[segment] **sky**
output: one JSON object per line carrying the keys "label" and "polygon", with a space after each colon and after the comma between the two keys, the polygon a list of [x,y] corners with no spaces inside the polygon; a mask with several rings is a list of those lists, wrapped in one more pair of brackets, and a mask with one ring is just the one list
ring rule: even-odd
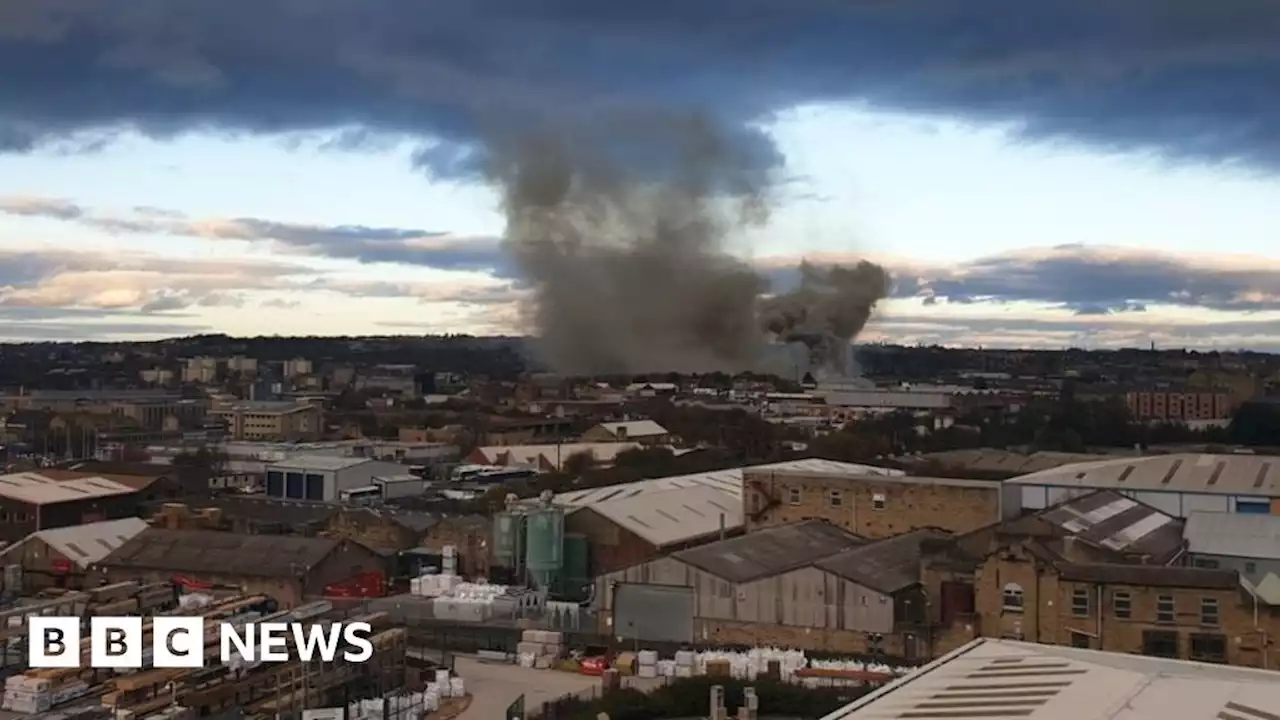
{"label": "sky", "polygon": [[233,2],[136,0],[127,12],[99,0],[15,0],[0,9],[0,66],[26,69],[0,80],[0,340],[146,339],[209,332],[237,335],[535,333],[522,309],[529,295],[504,253],[502,195],[477,168],[491,136],[637,107],[693,109],[710,115],[773,179],[769,222],[728,237],[726,249],[772,277],[805,259],[825,265],[868,259],[888,269],[895,285],[858,341],[1031,348],[1173,347],[1280,350],[1280,101],[1270,85],[1280,61],[1280,14],[1263,0],[1017,3],[926,0],[834,4],[816,0],[753,0],[600,4],[571,0]]}

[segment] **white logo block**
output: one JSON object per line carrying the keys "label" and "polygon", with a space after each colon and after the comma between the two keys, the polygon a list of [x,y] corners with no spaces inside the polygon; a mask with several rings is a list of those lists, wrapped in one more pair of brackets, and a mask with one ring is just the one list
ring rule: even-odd
{"label": "white logo block", "polygon": [[78,668],[81,663],[80,619],[76,617],[62,617],[32,616],[27,619],[28,627],[28,665],[33,668]]}
{"label": "white logo block", "polygon": [[126,669],[143,667],[143,646],[145,638],[142,617],[92,617],[90,628],[90,654],[92,667]]}
{"label": "white logo block", "polygon": [[158,616],[152,619],[153,659],[153,666],[159,668],[199,668],[204,666],[205,656],[205,626],[203,618],[186,616]]}

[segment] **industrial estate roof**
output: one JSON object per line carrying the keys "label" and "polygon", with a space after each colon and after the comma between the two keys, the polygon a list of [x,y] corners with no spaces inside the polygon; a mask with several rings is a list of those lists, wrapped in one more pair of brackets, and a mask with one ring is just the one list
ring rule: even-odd
{"label": "industrial estate roof", "polygon": [[323,471],[339,471],[374,461],[370,458],[362,457],[346,457],[323,455],[296,455],[274,462],[271,466],[287,469]]}
{"label": "industrial estate roof", "polygon": [[0,497],[34,505],[44,505],[72,501],[109,497],[134,493],[135,489],[118,482],[97,476],[66,480],[59,480],[45,476],[37,472],[26,472],[0,475]]}
{"label": "industrial estate roof", "polygon": [[1037,516],[1065,533],[1093,546],[1128,555],[1145,555],[1155,558],[1167,558],[1176,554],[1182,547],[1182,523],[1173,517],[1158,510],[1109,490],[1103,490],[1083,496],[1041,511]]}
{"label": "industrial estate roof", "polygon": [[626,451],[642,448],[640,444],[633,442],[616,442],[588,443],[571,443],[501,446],[485,446],[477,449],[491,465],[515,465],[540,468],[544,461],[552,467],[558,468],[567,460],[575,455],[584,454],[590,455],[596,462],[608,464],[613,463],[618,454]]}
{"label": "industrial estate roof", "polygon": [[316,565],[341,544],[338,539],[269,535],[250,535],[213,531],[173,530],[150,528],[136,535],[101,561],[106,567],[185,573],[284,578],[298,576]]}
{"label": "industrial estate roof", "polygon": [[950,718],[1019,718],[1023,720],[1155,720],[1273,720],[1280,705],[1280,672],[993,639],[978,639],[828,715],[822,720],[888,720],[893,719],[942,720]]}
{"label": "industrial estate roof", "polygon": [[771,464],[646,480],[624,484],[560,493],[552,501],[571,512],[583,508],[589,508],[657,546],[668,546],[712,535],[722,529],[735,530],[743,525],[742,493],[745,472],[779,472],[858,477],[871,475],[902,476],[900,471],[857,464],[815,459],[804,459]]}
{"label": "industrial estate roof", "polygon": [[1192,512],[1188,518],[1184,532],[1188,552],[1194,553],[1260,559],[1280,559],[1280,516],[1242,513]]}
{"label": "industrial estate roof", "polygon": [[919,584],[921,545],[925,540],[949,537],[949,533],[932,529],[921,529],[848,549],[813,563],[816,567],[844,579],[884,594],[892,594],[911,586]]}
{"label": "industrial estate roof", "polygon": [[677,560],[733,583],[743,583],[776,575],[812,565],[816,562],[863,543],[866,541],[824,521],[812,520],[762,529],[749,534],[677,552],[671,556]]}
{"label": "industrial estate roof", "polygon": [[96,563],[137,535],[149,528],[148,524],[140,518],[128,518],[39,531],[29,536],[40,540],[82,568]]}
{"label": "industrial estate roof", "polygon": [[1162,491],[1280,497],[1280,459],[1263,456],[1198,454],[1189,453],[1142,457],[1127,457],[1067,465],[1010,479],[1008,483],[1063,487],[1110,489],[1121,491]]}
{"label": "industrial estate roof", "polygon": [[933,462],[948,466],[988,472],[1029,473],[1055,468],[1068,464],[1103,460],[1108,457],[1095,454],[1073,453],[1046,451],[1023,454],[1001,449],[984,448],[935,452],[916,456],[898,458],[900,461],[911,464]]}
{"label": "industrial estate roof", "polygon": [[654,420],[637,420],[633,421],[607,422],[599,424],[603,429],[616,436],[619,430],[624,430],[626,438],[654,437],[668,435],[669,431]]}

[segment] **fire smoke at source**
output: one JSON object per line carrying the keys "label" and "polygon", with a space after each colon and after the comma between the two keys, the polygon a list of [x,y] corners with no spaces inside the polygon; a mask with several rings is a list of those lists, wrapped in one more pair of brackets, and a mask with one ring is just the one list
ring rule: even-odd
{"label": "fire smoke at source", "polygon": [[506,247],[532,294],[525,310],[537,334],[541,355],[557,372],[578,375],[619,373],[737,371],[759,369],[768,339],[806,343],[816,367],[843,373],[849,343],[867,323],[876,302],[887,294],[890,280],[882,267],[864,262],[854,267],[802,267],[800,284],[792,291],[770,296],[767,279],[726,250],[732,236],[768,221],[772,183],[705,118],[644,113],[586,127],[560,128],[489,145],[491,179],[501,188],[507,220]]}

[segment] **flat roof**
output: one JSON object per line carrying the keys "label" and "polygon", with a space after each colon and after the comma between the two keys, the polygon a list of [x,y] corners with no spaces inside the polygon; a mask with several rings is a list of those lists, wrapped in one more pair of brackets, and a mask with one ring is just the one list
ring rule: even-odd
{"label": "flat roof", "polygon": [[335,471],[354,467],[372,461],[372,458],[356,457],[347,457],[323,455],[295,455],[269,464],[267,468],[275,468],[304,470]]}
{"label": "flat roof", "polygon": [[44,505],[79,500],[108,497],[134,493],[135,489],[118,482],[99,476],[84,477],[68,480],[59,480],[45,476],[37,472],[25,472],[0,475],[0,496],[32,505]]}
{"label": "flat roof", "polygon": [[1023,720],[1209,720],[1235,717],[1241,720],[1271,720],[1280,706],[1280,672],[994,639],[978,639],[826,716],[821,720],[872,720],[1018,717]]}
{"label": "flat roof", "polygon": [[1280,496],[1280,457],[1244,455],[1182,453],[1177,454],[1130,458],[1124,457],[1091,462],[1070,464],[1025,475],[1004,482],[1017,484],[1105,489],[1124,491],[1160,491],[1214,494],[1249,495],[1272,498]]}
{"label": "flat roof", "polygon": [[1244,513],[1192,512],[1187,520],[1184,533],[1188,551],[1192,553],[1259,559],[1280,559],[1280,516]]}

